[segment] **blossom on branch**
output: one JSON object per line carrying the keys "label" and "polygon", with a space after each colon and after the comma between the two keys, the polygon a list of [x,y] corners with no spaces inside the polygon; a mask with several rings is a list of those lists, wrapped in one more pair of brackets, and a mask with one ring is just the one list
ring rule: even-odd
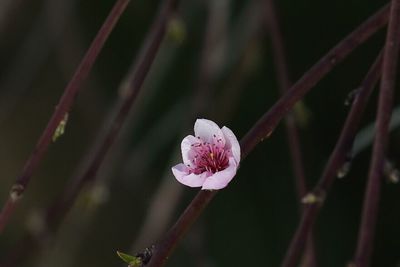
{"label": "blossom on branch", "polygon": [[194,130],[195,136],[189,135],[182,140],[181,146],[183,162],[172,167],[172,171],[177,180],[181,183],[190,187],[202,187],[203,190],[217,190],[226,187],[235,175],[240,161],[240,148],[238,140],[231,130],[225,126],[221,128],[214,122],[206,119],[197,119],[194,126]]}

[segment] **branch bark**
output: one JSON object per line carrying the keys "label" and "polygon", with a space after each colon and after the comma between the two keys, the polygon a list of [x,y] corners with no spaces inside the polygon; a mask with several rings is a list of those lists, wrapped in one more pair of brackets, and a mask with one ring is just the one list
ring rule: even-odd
{"label": "branch bark", "polygon": [[389,124],[392,112],[394,92],[394,88],[396,79],[397,64],[399,52],[400,38],[400,0],[392,0],[390,14],[389,22],[383,58],[382,75],[377,113],[376,126],[376,133],[373,146],[371,163],[369,171],[367,186],[365,196],[357,247],[354,259],[354,266],[359,267],[365,267],[370,266],[370,260],[373,247],[375,226],[378,216],[378,208],[380,196],[381,179],[383,172],[386,150],[389,139]]}
{"label": "branch bark", "polygon": [[[242,151],[242,159],[246,158],[259,142],[270,135],[279,122],[293,106],[301,98],[338,63],[342,61],[347,55],[366,40],[387,23],[387,15],[389,10],[389,6],[385,6],[365,22],[337,45],[330,51],[305,74],[297,83],[292,86],[290,90],[279,99],[276,103],[253,127],[242,139],[240,143]],[[215,195],[218,191],[209,191],[201,190],[195,197],[162,241],[156,244],[153,255],[148,265],[150,267],[159,267],[164,265],[175,247],[182,238],[186,232]]]}
{"label": "branch bark", "polygon": [[302,251],[308,235],[317,218],[318,213],[322,206],[325,198],[335,179],[338,171],[346,160],[346,154],[350,151],[358,129],[361,118],[373,89],[379,78],[381,71],[382,55],[380,54],[366,76],[354,101],[338,140],[320,179],[310,194],[305,206],[300,222],[292,239],[285,257],[281,266],[284,267],[294,267]]}
{"label": "branch bark", "polygon": [[[273,51],[273,55],[275,60],[276,72],[278,83],[281,93],[284,94],[290,88],[291,82],[289,76],[289,70],[288,70],[283,38],[276,9],[273,0],[265,0],[266,25],[270,33]],[[302,158],[302,154],[298,130],[296,123],[295,117],[293,112],[291,112],[285,117],[285,122],[288,144],[291,157],[298,198],[299,200],[299,207],[301,207],[301,199],[307,194],[307,188],[305,176],[304,165]],[[314,244],[312,236],[313,236],[312,231],[310,231],[303,257],[305,266],[310,267],[316,266],[316,261]]]}
{"label": "branch bark", "polygon": [[77,95],[94,64],[103,46],[120,17],[127,6],[130,0],[118,0],[115,4],[95,38],[67,86],[53,114],[28,160],[27,161],[20,175],[16,180],[10,191],[9,197],[6,201],[0,214],[0,235],[7,224],[17,205],[18,201],[22,196],[35,171],[42,160],[52,140],[53,135],[60,123],[71,108]]}

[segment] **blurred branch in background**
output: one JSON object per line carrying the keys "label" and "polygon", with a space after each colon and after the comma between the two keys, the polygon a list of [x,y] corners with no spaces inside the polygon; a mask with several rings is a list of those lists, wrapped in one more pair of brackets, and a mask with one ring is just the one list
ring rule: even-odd
{"label": "blurred branch in background", "polygon": [[129,2],[129,0],[118,0],[115,4],[110,13],[92,43],[66,88],[53,114],[24,167],[21,174],[17,178],[14,184],[11,188],[9,195],[0,213],[0,233],[3,231],[14,211],[18,202],[25,191],[27,186],[31,179],[34,172],[43,158],[51,141],[54,140],[54,134],[57,128],[67,115],[75,99],[77,94],[81,88],[83,82],[87,77],[96,59],[109,35]]}
{"label": "blurred branch in background", "polygon": [[16,14],[21,7],[21,5],[23,1],[21,0],[2,0],[0,3],[0,36],[2,36],[6,30],[7,26],[12,22],[10,22],[16,15]]}
{"label": "blurred branch in background", "polygon": [[[262,16],[262,12],[259,1],[251,1],[245,5],[237,20],[233,22],[228,34],[229,42],[223,41],[227,47],[228,51],[223,68],[229,70],[227,77],[221,87],[223,87],[216,96],[218,98],[217,102],[222,104],[216,105],[211,105],[212,114],[217,118],[216,121],[226,121],[232,118],[236,107],[240,104],[241,96],[245,86],[245,83],[260,64],[260,44],[263,33],[261,25]],[[221,50],[217,47],[222,45],[217,45],[216,51]]]}
{"label": "blurred branch in background", "polygon": [[[217,2],[209,1],[204,2],[207,12],[207,20],[204,34],[202,51],[198,69],[198,75],[194,87],[196,88],[191,100],[192,104],[189,113],[185,113],[184,124],[180,130],[182,135],[186,135],[194,118],[212,115],[208,109],[209,106],[218,105],[213,96],[212,98],[216,80],[219,76],[222,67],[226,60],[226,55],[220,47],[226,45],[226,25],[227,13],[229,9],[230,1],[226,0]],[[171,180],[171,171],[169,166],[177,162],[180,156],[180,149],[178,145],[172,153],[168,161],[168,168],[165,170],[160,183],[151,200],[141,227],[131,249],[133,251],[137,251],[142,249],[156,240],[165,230],[170,222],[184,191],[181,185]],[[130,175],[134,175],[131,171]]]}
{"label": "blurred branch in background", "polygon": [[[82,244],[88,230],[95,223],[94,219],[96,214],[104,205],[109,199],[112,192],[110,188],[111,178],[120,176],[114,174],[115,165],[120,166],[115,161],[114,156],[119,156],[126,153],[120,153],[129,142],[127,139],[129,135],[131,127],[124,127],[121,137],[114,146],[112,153],[108,156],[99,172],[97,180],[85,186],[82,191],[75,204],[73,209],[62,224],[62,231],[58,231],[57,238],[51,246],[46,246],[43,252],[44,255],[37,264],[37,266],[52,266],[62,259],[64,266],[74,266],[74,261],[79,253],[84,248]],[[154,160],[152,157],[162,148],[175,137],[176,132],[172,131],[165,131],[166,128],[177,129],[179,125],[176,117],[183,113],[183,102],[178,102],[148,130],[145,137],[138,145],[134,147],[132,152],[128,159],[123,161],[126,168],[125,172],[129,174],[129,178],[132,179],[129,186],[141,187],[140,183],[145,181],[138,181],[138,179],[144,177]],[[150,72],[149,79],[155,78]],[[125,173],[122,178],[128,178]],[[161,138],[160,132],[164,133]],[[134,173],[134,179],[131,178]]]}
{"label": "blurred branch in background", "polygon": [[[43,255],[38,261],[37,266],[53,266],[62,259],[64,266],[73,266],[81,250],[87,232],[95,222],[96,215],[112,195],[111,185],[119,176],[130,179],[122,182],[131,187],[140,186],[139,178],[143,177],[153,163],[153,155],[157,154],[176,135],[175,129],[179,128],[179,121],[175,118],[183,112],[184,106],[182,101],[176,103],[145,133],[145,137],[131,148],[130,144],[133,131],[137,131],[143,114],[154,105],[153,101],[163,88],[160,84],[171,65],[177,54],[180,44],[170,37],[171,20],[179,20],[178,14],[173,14],[173,17],[169,20],[166,39],[162,43],[156,58],[136,102],[126,120],[127,124],[122,129],[114,144],[110,149],[98,171],[96,180],[84,186],[81,193],[68,216],[62,224],[62,231],[58,231],[57,238],[53,240],[52,245],[43,249]],[[122,81],[118,90],[121,98],[126,97],[130,79],[136,64],[132,63],[131,71]],[[75,177],[84,170],[77,170]],[[130,153],[128,147],[133,151]],[[135,178],[131,179],[133,173]],[[122,172],[130,175],[121,174]]]}
{"label": "blurred branch in background", "polygon": [[67,24],[69,24],[74,16],[76,0],[46,0],[42,5],[42,9],[37,19],[32,25],[28,33],[25,37],[20,46],[14,59],[5,70],[0,77],[0,89],[2,87],[0,101],[0,125],[4,124],[4,121],[9,117],[10,113],[16,109],[20,100],[24,95],[26,91],[30,89],[33,81],[37,76],[53,49],[60,45],[61,37]]}
{"label": "blurred branch in background", "polygon": [[[64,33],[63,40],[67,40],[67,42],[59,42],[55,48],[55,57],[61,73],[67,82],[76,67],[76,62],[80,59],[82,51],[85,51],[85,45],[84,30],[80,25],[80,21],[76,19],[68,21],[68,29]],[[79,93],[79,101],[76,102],[76,110],[83,111],[80,113],[88,128],[92,128],[94,123],[93,118],[99,117],[100,113],[102,116],[104,112],[101,108],[107,105],[106,96],[104,93],[105,85],[100,80],[95,69],[94,72],[85,83],[89,90],[84,90]],[[89,88],[95,88],[94,90],[90,90]]]}
{"label": "blurred branch in background", "polygon": [[[164,37],[168,20],[177,4],[176,0],[167,0],[164,5],[159,15],[156,19],[149,33],[142,50],[137,60],[137,64],[133,70],[133,72],[130,76],[128,84],[130,90],[126,92],[127,94],[121,96],[120,101],[116,103],[115,108],[110,113],[109,117],[106,121],[104,129],[98,140],[94,145],[92,149],[84,163],[88,164],[83,167],[83,172],[74,177],[71,184],[54,204],[46,212],[45,224],[47,228],[45,232],[40,234],[43,238],[48,235],[50,230],[58,227],[66,213],[68,212],[80,192],[85,185],[95,180],[97,171],[108,151],[114,142],[123,124],[128,116],[129,111],[135,100],[141,88],[145,78],[156,55],[160,45]],[[13,252],[8,264],[13,264],[14,260],[17,260]],[[25,242],[31,243],[36,241],[31,237],[27,237]],[[33,252],[31,250],[19,251],[23,253]]]}
{"label": "blurred branch in background", "polygon": [[[277,79],[281,93],[284,94],[290,88],[291,84],[285,51],[284,42],[279,23],[279,19],[277,14],[277,10],[274,5],[274,0],[266,0],[265,2],[266,26],[271,37]],[[301,199],[307,194],[307,186],[305,176],[304,165],[299,134],[297,126],[296,116],[294,115],[295,109],[288,114],[285,119],[286,130],[289,149],[292,161],[292,166],[297,189],[297,196],[299,200],[299,206],[301,210]],[[302,263],[300,266],[309,267],[315,267],[316,265],[315,248],[313,238],[313,231],[310,230],[307,243],[304,252]]]}

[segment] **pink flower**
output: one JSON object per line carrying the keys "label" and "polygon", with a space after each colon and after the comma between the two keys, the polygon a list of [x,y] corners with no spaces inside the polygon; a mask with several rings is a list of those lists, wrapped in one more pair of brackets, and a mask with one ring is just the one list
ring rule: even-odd
{"label": "pink flower", "polygon": [[236,173],[240,160],[240,148],[238,140],[231,130],[225,126],[221,128],[214,122],[206,119],[198,119],[195,123],[194,128],[195,136],[189,135],[182,140],[181,146],[183,162],[173,167],[172,171],[177,180],[181,183],[190,187],[202,187],[203,190],[216,190],[224,188],[232,180]]}

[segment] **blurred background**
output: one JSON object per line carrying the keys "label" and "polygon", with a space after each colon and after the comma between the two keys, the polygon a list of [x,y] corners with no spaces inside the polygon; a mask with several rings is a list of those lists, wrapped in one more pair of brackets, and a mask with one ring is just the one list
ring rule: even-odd
{"label": "blurred background", "polygon": [[[180,144],[182,137],[192,133],[195,119],[204,117],[231,128],[240,139],[275,102],[280,96],[270,35],[265,22],[267,14],[263,1],[211,0],[182,1],[168,25],[167,33],[136,102],[118,139],[98,172],[97,179],[83,188],[72,209],[57,228],[47,228],[43,218],[44,212],[69,185],[72,178],[81,172],[87,161],[86,156],[118,100],[124,96],[124,83],[131,67],[136,61],[151,25],[158,13],[161,1],[131,1],[107,42],[70,112],[64,135],[51,145],[9,224],[0,238],[0,262],[5,262],[17,252],[25,251],[20,240],[29,237],[35,241],[13,266],[124,266],[116,254],[117,250],[133,254],[144,249],[160,239],[199,190],[178,185],[169,168],[180,161]],[[0,203],[4,203],[14,181],[21,171],[54,109],[65,87],[115,1],[39,0],[0,0]],[[244,160],[236,177],[229,186],[218,194],[169,260],[167,266],[279,266],[299,221],[299,202],[284,123],[282,124]],[[294,117],[298,129],[307,187],[312,188],[318,179],[336,142],[349,108],[344,104],[350,92],[357,88],[382,47],[386,31],[382,30],[353,53],[318,84],[294,109]],[[275,1],[276,11],[281,27],[290,80],[295,82],[332,47],[387,2],[385,1],[283,1]],[[330,267],[343,266],[352,258],[356,243],[365,183],[370,159],[371,141],[367,141],[354,156],[349,173],[344,178],[336,180],[315,226],[315,244],[318,266]],[[400,262],[400,240],[399,185],[385,180],[382,191],[373,262],[373,266],[397,266]],[[388,156],[395,166],[400,164],[400,129],[395,125],[392,130]],[[374,121],[377,95],[374,91],[360,128],[365,128]],[[400,104],[396,97],[395,106]]]}

